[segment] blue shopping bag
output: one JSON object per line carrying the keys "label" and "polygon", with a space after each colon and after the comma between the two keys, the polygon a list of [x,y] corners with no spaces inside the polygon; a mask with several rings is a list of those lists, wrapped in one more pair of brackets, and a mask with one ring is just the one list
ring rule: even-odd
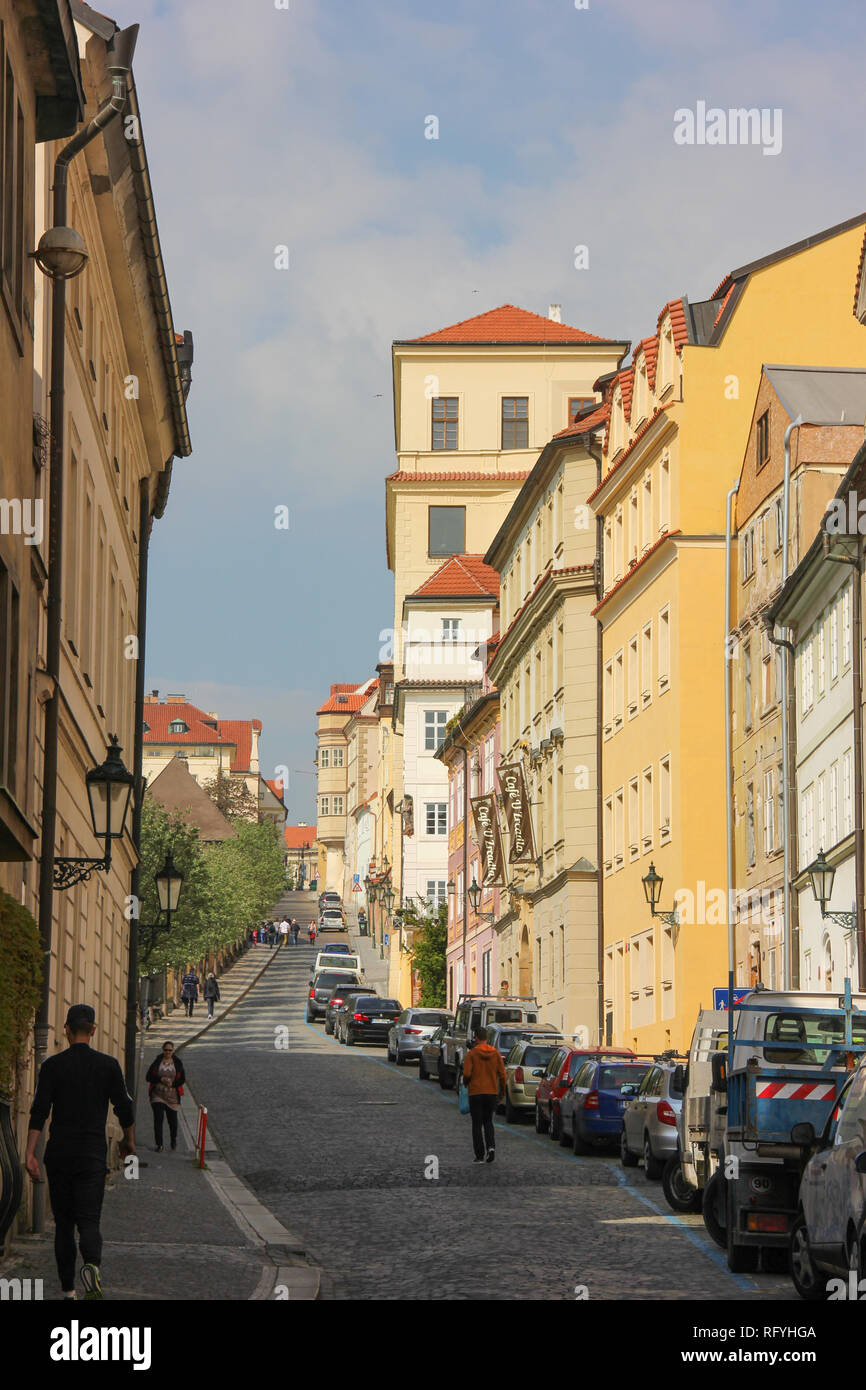
{"label": "blue shopping bag", "polygon": [[459,1103],[459,1114],[470,1114],[469,1094],[467,1086],[461,1083],[459,1087],[458,1099]]}

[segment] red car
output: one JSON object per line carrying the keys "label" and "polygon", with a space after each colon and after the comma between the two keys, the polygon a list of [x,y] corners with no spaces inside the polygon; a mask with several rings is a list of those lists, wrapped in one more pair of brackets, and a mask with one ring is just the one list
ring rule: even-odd
{"label": "red car", "polygon": [[554,1053],[540,1078],[536,1094],[535,1127],[537,1133],[549,1132],[553,1139],[559,1139],[561,1124],[559,1101],[571,1084],[580,1065],[586,1060],[593,1058],[617,1061],[634,1057],[634,1051],[626,1048],[604,1047],[587,1048],[564,1045]]}

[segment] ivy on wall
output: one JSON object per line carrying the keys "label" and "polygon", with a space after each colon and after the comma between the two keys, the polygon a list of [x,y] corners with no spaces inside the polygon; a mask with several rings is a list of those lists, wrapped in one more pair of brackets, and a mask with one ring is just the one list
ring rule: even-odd
{"label": "ivy on wall", "polygon": [[0,888],[0,1098],[11,1099],[15,1089],[17,1074],[41,995],[42,969],[42,953],[38,927],[32,915],[14,898]]}

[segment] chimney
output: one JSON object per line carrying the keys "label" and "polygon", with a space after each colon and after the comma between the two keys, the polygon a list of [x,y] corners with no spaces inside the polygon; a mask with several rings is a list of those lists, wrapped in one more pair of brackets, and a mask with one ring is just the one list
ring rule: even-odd
{"label": "chimney", "polygon": [[158,704],[158,691],[154,691],[149,694],[144,696],[144,703],[147,705]]}
{"label": "chimney", "polygon": [[177,703],[186,704],[186,696],[183,694],[167,694],[165,702],[173,704]]}
{"label": "chimney", "polygon": [[548,316],[551,321],[558,323],[562,323],[561,304],[549,304]]}

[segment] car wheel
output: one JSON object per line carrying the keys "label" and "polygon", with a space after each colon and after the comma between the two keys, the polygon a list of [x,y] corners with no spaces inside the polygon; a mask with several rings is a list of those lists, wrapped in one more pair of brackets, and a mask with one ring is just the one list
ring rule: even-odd
{"label": "car wheel", "polygon": [[326,1020],[324,1028],[325,1035],[333,1035],[333,1024]]}
{"label": "car wheel", "polygon": [[560,1136],[562,1123],[560,1114],[555,1107],[551,1106],[548,1128],[548,1132],[552,1140],[557,1140]]}
{"label": "car wheel", "polygon": [[387,1046],[386,1057],[388,1062],[392,1064],[395,1060],[394,1054],[392,1052],[389,1045]]}
{"label": "car wheel", "polygon": [[543,1114],[539,1106],[536,1103],[535,1110],[535,1132],[539,1134],[546,1133],[549,1127],[549,1123],[547,1119]]}
{"label": "car wheel", "polygon": [[[566,1133],[562,1117],[560,1114],[557,1137],[559,1145],[563,1147],[568,1147],[573,1145],[573,1141],[572,1136]],[[575,1116],[572,1112],[572,1127],[574,1130],[575,1124]]]}
{"label": "car wheel", "polygon": [[518,1113],[513,1105],[507,1092],[506,1092],[504,1108],[506,1123],[513,1124],[517,1122],[518,1117]]}
{"label": "car wheel", "polygon": [[702,1211],[705,1227],[715,1243],[723,1249],[727,1249],[725,1180],[721,1169],[717,1169],[710,1178],[703,1192]]}
{"label": "car wheel", "polygon": [[308,1007],[305,1013],[305,1020],[308,1024],[313,1021],[313,1016]]}
{"label": "car wheel", "polygon": [[581,1137],[577,1120],[577,1115],[572,1115],[572,1137],[571,1142],[573,1153],[578,1156],[586,1154],[590,1152],[591,1146]]}
{"label": "car wheel", "polygon": [[658,1180],[662,1175],[664,1164],[653,1155],[649,1135],[645,1134],[644,1139],[643,1154],[645,1173],[648,1178],[654,1180]]}
{"label": "car wheel", "polygon": [[685,1180],[679,1155],[674,1155],[666,1162],[662,1175],[662,1183],[665,1196],[672,1210],[681,1214],[697,1213],[701,1210],[702,1194],[700,1190],[693,1187]]}
{"label": "car wheel", "polygon": [[344,1041],[345,1041],[346,1046],[353,1046],[355,1041],[350,1031],[347,1028],[346,1032]]}
{"label": "car wheel", "polygon": [[443,1065],[441,1060],[438,1065],[438,1069],[439,1083],[442,1090],[454,1090],[455,1080],[453,1073],[449,1073],[449,1069]]}
{"label": "car wheel", "polygon": [[632,1153],[627,1144],[627,1137],[624,1125],[620,1137],[620,1155],[621,1165],[625,1168],[631,1168],[637,1166],[638,1162],[638,1157]]}
{"label": "car wheel", "polygon": [[397,1066],[401,1067],[406,1065],[406,1059],[404,1055],[398,1049],[395,1055],[395,1061]]}
{"label": "car wheel", "polygon": [[419,1079],[424,1080],[428,1079],[428,1076],[424,1062],[423,1053],[419,1058],[419,1069],[418,1073]]}
{"label": "car wheel", "polygon": [[790,1240],[790,1272],[797,1293],[806,1301],[823,1301],[826,1296],[828,1276],[814,1265],[809,1245],[807,1224],[802,1211],[797,1217],[792,1228]]}

